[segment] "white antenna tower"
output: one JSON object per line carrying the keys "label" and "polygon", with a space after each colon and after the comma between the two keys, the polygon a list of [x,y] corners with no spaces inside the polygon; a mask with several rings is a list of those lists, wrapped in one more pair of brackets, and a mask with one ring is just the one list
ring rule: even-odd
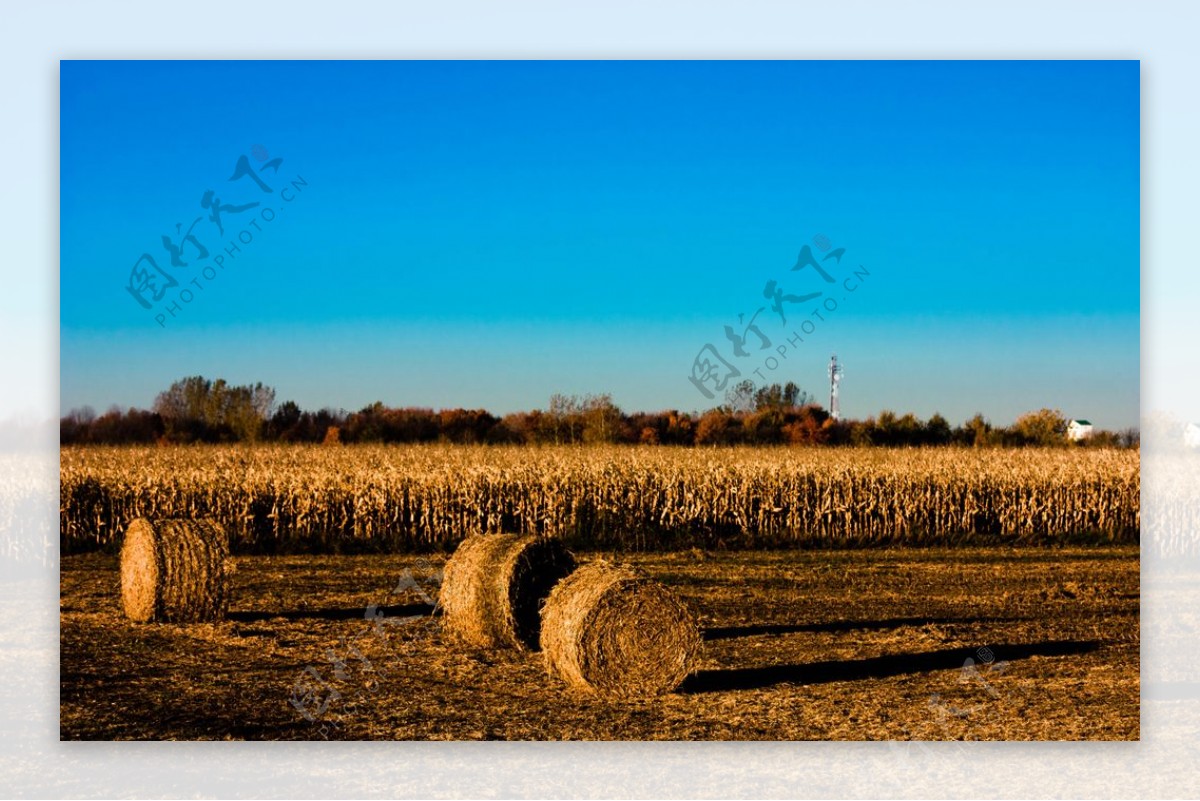
{"label": "white antenna tower", "polygon": [[832,419],[836,421],[840,419],[839,400],[839,385],[844,373],[843,367],[838,363],[836,354],[833,354],[828,369],[830,380],[830,415]]}

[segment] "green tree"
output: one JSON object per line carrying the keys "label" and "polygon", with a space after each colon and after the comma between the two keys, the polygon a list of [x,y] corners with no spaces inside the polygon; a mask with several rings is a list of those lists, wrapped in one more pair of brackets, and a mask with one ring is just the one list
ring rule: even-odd
{"label": "green tree", "polygon": [[303,412],[294,401],[289,400],[281,403],[270,419],[269,426],[269,437],[276,439],[293,439],[302,418]]}
{"label": "green tree", "polygon": [[1042,409],[1037,411],[1029,412],[1018,417],[1012,428],[1024,443],[1045,446],[1066,444],[1066,434],[1068,421],[1058,409]]}
{"label": "green tree", "polygon": [[766,409],[789,409],[809,404],[811,400],[808,394],[792,381],[789,381],[785,384],[776,383],[760,388],[754,395],[756,411],[762,411]]}
{"label": "green tree", "polygon": [[587,395],[579,405],[582,422],[582,440],[588,443],[611,443],[616,441],[620,432],[623,416],[620,409],[614,404],[610,394]]}
{"label": "green tree", "polygon": [[924,433],[923,437],[926,443],[934,445],[944,445],[950,443],[952,436],[952,430],[947,420],[941,415],[935,412],[924,424]]}
{"label": "green tree", "polygon": [[176,381],[156,398],[153,409],[163,420],[167,437],[176,441],[206,440],[211,441],[231,439],[250,441],[257,439],[274,403],[275,390],[260,383],[244,386],[231,386],[223,379],[210,381],[201,376],[193,376]]}
{"label": "green tree", "polygon": [[745,417],[743,423],[746,441],[750,443],[764,445],[777,444],[784,441],[785,414],[779,407],[772,407],[766,406]]}

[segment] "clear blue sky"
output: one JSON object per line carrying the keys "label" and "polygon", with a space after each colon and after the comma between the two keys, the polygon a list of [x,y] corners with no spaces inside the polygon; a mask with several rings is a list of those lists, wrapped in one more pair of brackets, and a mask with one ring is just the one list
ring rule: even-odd
{"label": "clear blue sky", "polygon": [[[826,395],[825,365],[835,350],[845,365],[842,413],[861,418],[884,409],[943,414],[957,424],[978,410],[998,423],[1047,405],[1111,429],[1137,425],[1139,390],[1139,64],[1125,62],[63,62],[61,66],[61,407],[147,406],[173,380],[192,374],[268,384],[306,408],[398,405],[483,407],[498,413],[545,406],[552,392],[609,392],[626,411],[713,406],[688,380],[696,354],[709,342],[734,366]],[[129,293],[130,270],[143,252],[180,282],[147,311]],[[773,347],[738,359],[722,329],[766,306],[757,321]],[[811,267],[792,272],[799,250],[820,234],[845,255],[821,264],[836,282],[827,285]],[[772,372],[763,362],[828,297],[838,304]],[[769,279],[790,293],[826,292],[816,301],[786,305],[786,328],[762,293]],[[185,244],[176,268],[161,240],[199,217],[193,232],[209,257]],[[254,238],[209,281],[201,273],[244,229]],[[223,212],[224,237],[200,202],[209,189],[229,208],[259,202],[252,210]],[[272,192],[230,177],[242,154]],[[870,272],[850,293],[842,282],[861,266]],[[177,300],[181,311],[161,327],[154,318]]]}

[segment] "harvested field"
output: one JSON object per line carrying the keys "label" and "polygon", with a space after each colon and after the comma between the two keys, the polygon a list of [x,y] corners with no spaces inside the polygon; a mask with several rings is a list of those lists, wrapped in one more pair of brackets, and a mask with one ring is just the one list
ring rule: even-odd
{"label": "harvested field", "polygon": [[[231,576],[230,611],[223,622],[190,624],[132,624],[121,613],[117,559],[102,553],[63,557],[61,587],[61,735],[63,739],[872,739],[1130,740],[1139,738],[1139,566],[1136,546],[1083,548],[960,548],[617,554],[676,592],[699,614],[704,640],[695,671],[675,692],[649,700],[621,701],[575,695],[547,673],[540,653],[463,648],[441,631],[441,618],[429,615],[443,558],[406,556],[248,556]],[[582,553],[584,563],[615,554]]]}

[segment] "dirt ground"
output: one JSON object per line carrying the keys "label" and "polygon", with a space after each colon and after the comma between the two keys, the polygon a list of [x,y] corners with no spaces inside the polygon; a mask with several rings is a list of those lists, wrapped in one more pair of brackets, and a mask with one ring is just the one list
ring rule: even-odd
{"label": "dirt ground", "polygon": [[1139,564],[1137,547],[1076,549],[923,549],[602,555],[638,565],[679,592],[700,616],[706,641],[698,668],[674,694],[641,702],[610,702],[579,695],[546,673],[540,655],[463,649],[444,636],[433,607],[442,557],[390,556],[239,557],[228,619],[217,624],[131,624],[120,615],[117,559],[99,554],[65,557],[61,566],[60,738],[64,739],[456,739],[1079,740],[1139,739]]}

